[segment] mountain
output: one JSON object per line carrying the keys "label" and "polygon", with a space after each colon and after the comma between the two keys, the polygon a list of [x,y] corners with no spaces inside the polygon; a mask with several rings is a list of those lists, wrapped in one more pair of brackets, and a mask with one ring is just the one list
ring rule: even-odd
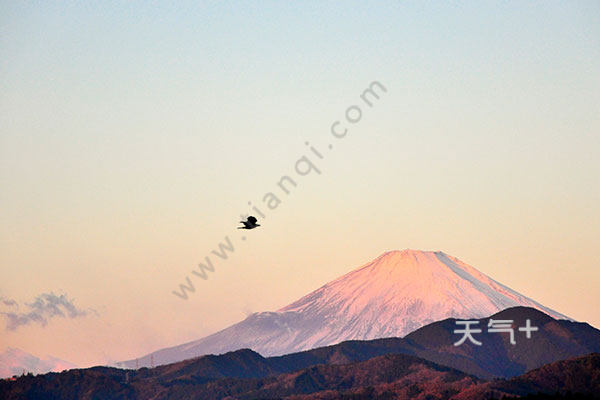
{"label": "mountain", "polygon": [[[592,353],[600,351],[600,331],[586,323],[555,319],[533,308],[519,306],[507,309],[488,317],[477,320],[477,327],[483,331],[473,335],[482,345],[477,345],[467,340],[459,346],[453,345],[462,335],[453,332],[458,328],[455,319],[448,319],[430,324],[415,331],[404,337],[404,345],[415,350],[413,354],[442,365],[446,365],[486,379],[501,377],[507,378],[519,375],[548,363]],[[489,320],[509,320],[514,331],[514,344],[510,343],[510,333],[488,332]],[[538,330],[531,332],[529,339],[519,328],[526,325],[527,321]]]}
{"label": "mountain", "polygon": [[[600,354],[594,353],[586,356],[555,362],[515,378],[481,382],[467,375],[459,375],[456,370],[441,371],[433,365],[420,365],[415,362],[407,368],[406,364],[411,359],[399,358],[395,355],[380,357],[364,362],[340,366],[318,367],[279,377],[277,384],[270,384],[267,388],[243,394],[233,398],[281,398],[299,400],[323,400],[346,399],[358,400],[377,399],[426,399],[483,400],[521,397],[535,399],[600,399]],[[295,387],[296,391],[292,396],[285,392],[289,389],[290,375],[304,376],[309,375],[310,381],[317,383],[312,387]]]}
{"label": "mountain", "polygon": [[0,355],[0,378],[10,377],[14,375],[20,375],[26,373],[40,374],[52,371],[61,371],[66,369],[77,368],[74,364],[51,356],[41,359],[31,354],[16,348],[8,348]]}
{"label": "mountain", "polygon": [[[162,375],[169,371],[193,371],[194,375],[207,380],[225,378],[260,378],[294,371],[320,364],[329,365],[344,364],[365,361],[378,356],[393,354],[411,355],[485,379],[510,378],[552,362],[584,355],[600,351],[600,331],[586,323],[555,319],[535,309],[518,306],[476,321],[483,331],[473,336],[483,344],[479,346],[467,341],[458,347],[453,345],[462,337],[453,332],[457,327],[455,319],[448,319],[430,324],[417,330],[403,338],[387,338],[364,341],[355,340],[285,355],[265,358],[252,350],[244,349],[217,355],[208,355],[155,368]],[[508,333],[488,332],[486,328],[490,320],[512,320],[515,331],[515,345],[510,343]],[[525,333],[517,329],[528,321],[537,329],[528,340]]]}
{"label": "mountain", "polygon": [[600,354],[594,353],[588,355],[555,362],[542,366],[525,374],[506,380],[496,380],[478,384],[464,390],[452,398],[456,400],[487,400],[491,398],[499,398],[505,395],[509,398],[513,398],[517,396],[526,396],[532,399],[576,399],[580,400],[591,399],[600,399]]}
{"label": "mountain", "polygon": [[[401,337],[429,323],[446,318],[482,318],[510,307],[519,306],[533,307],[555,318],[570,319],[499,283],[458,259],[441,252],[430,252],[411,250],[386,252],[371,262],[348,273],[275,312],[254,313],[242,321],[214,334],[195,341],[157,351],[137,359],[138,366],[150,366],[152,358],[155,365],[166,364],[206,354],[218,354],[242,348],[250,348],[265,356],[285,354],[332,344],[347,340],[364,340],[396,336]],[[123,367],[133,368],[137,364],[135,359],[116,364]]]}
{"label": "mountain", "polygon": [[[318,364],[341,364],[367,360],[374,357],[389,354],[403,354],[416,356],[438,364],[453,368],[484,379],[503,378],[510,378],[555,361],[581,356],[592,353],[600,353],[600,331],[586,323],[555,319],[533,308],[519,306],[507,309],[488,317],[477,320],[482,332],[472,336],[483,344],[476,345],[467,340],[459,346],[453,345],[463,336],[453,332],[460,327],[456,323],[456,319],[448,319],[432,323],[413,332],[403,338],[389,338],[366,341],[348,341],[333,345],[285,355],[266,358],[268,365],[273,369],[283,373]],[[511,320],[514,332],[515,345],[511,344],[508,333],[489,332],[487,328],[491,319],[496,320]],[[526,324],[527,320],[537,329],[528,339],[525,332],[517,330]]]}
{"label": "mountain", "polygon": [[35,376],[23,376],[12,382],[0,380],[0,398],[8,400],[28,398],[45,399],[156,399],[201,399],[205,400],[220,399],[276,399],[297,395],[333,391],[369,390],[373,387],[388,385],[384,390],[403,390],[413,394],[417,391],[440,399],[444,393],[457,393],[483,381],[458,371],[409,355],[393,354],[373,358],[357,363],[313,366],[293,372],[260,378],[232,378],[208,379],[201,375],[205,370],[206,363],[179,363],[169,366],[129,371],[114,368],[100,367]]}
{"label": "mountain", "polygon": [[[453,333],[457,327],[455,319],[447,319],[429,324],[402,338],[388,338],[365,341],[348,341],[333,345],[280,356],[265,357],[247,348],[219,355],[207,355],[149,369],[128,370],[104,367],[96,367],[35,376],[23,376],[14,381],[0,381],[0,399],[34,398],[39,399],[195,399],[321,399],[438,399],[477,400],[544,393],[533,398],[561,398],[553,393],[585,393],[588,399],[600,393],[600,331],[585,323],[556,319],[533,308],[519,306],[507,309],[488,317],[476,321],[483,331],[472,335],[481,345],[466,341],[458,346],[453,345],[462,336]],[[511,344],[509,332],[489,332],[486,328],[491,320],[513,320],[511,325],[515,330],[515,344]],[[536,330],[527,338],[527,333],[517,330],[528,321]]]}
{"label": "mountain", "polygon": [[[573,393],[579,394],[568,398],[600,398],[600,354],[594,353],[582,357],[551,363],[512,379],[498,379],[486,381],[452,368],[445,367],[417,357],[401,354],[389,354],[354,363],[316,365],[290,372],[259,378],[207,378],[202,375],[208,364],[202,358],[151,369],[144,368],[135,371],[104,367],[98,367],[34,376],[23,376],[14,381],[0,381],[0,398],[8,400],[29,398],[42,399],[121,399],[201,399],[205,400],[262,399],[316,400],[409,399],[485,400],[495,398],[533,395],[537,398],[564,398],[558,396]],[[261,356],[246,350],[227,354],[236,359],[256,358]]]}

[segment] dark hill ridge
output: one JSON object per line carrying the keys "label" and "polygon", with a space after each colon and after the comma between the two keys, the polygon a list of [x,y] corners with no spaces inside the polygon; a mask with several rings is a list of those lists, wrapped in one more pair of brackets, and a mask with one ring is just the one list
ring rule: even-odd
{"label": "dark hill ridge", "polygon": [[[548,398],[557,399],[570,393],[572,398],[582,399],[587,398],[600,399],[600,354],[594,353],[589,355],[551,363],[514,378],[506,380],[496,380],[472,386],[453,398],[457,400],[465,400],[499,398],[505,395],[509,397],[534,395],[539,394],[536,399]],[[574,394],[579,394],[587,396],[578,396]]]}
{"label": "dark hill ridge", "polygon": [[[555,319],[534,309],[523,307],[514,307],[495,314],[489,318],[513,320],[515,328],[524,325],[526,319],[539,328],[528,340],[523,332],[515,331],[516,345],[510,345],[507,333],[486,333],[488,317],[477,321],[484,332],[473,335],[484,344],[478,347],[467,341],[458,347],[453,345],[461,336],[453,332],[457,327],[453,318],[430,324],[402,338],[390,338],[365,341],[347,341],[339,344],[281,356],[266,358],[251,350],[244,349],[219,355],[208,355],[150,369],[130,370],[99,367],[21,378],[14,382],[1,381],[0,396],[17,393],[33,395],[37,398],[78,398],[94,392],[101,398],[109,398],[106,393],[118,393],[121,398],[138,398],[139,392],[174,393],[172,388],[191,387],[195,390],[204,385],[221,394],[223,382],[241,392],[259,389],[260,385],[275,385],[279,376],[288,376],[288,384],[298,388],[296,379],[308,379],[317,391],[327,386],[318,386],[320,373],[333,386],[330,374],[342,374],[341,366],[358,364],[388,355],[398,355],[394,361],[378,361],[383,365],[389,362],[395,365],[402,360],[420,365],[417,369],[426,369],[422,376],[446,376],[450,369],[462,371],[463,376],[452,375],[459,381],[468,376],[472,383],[477,381],[473,376],[485,379],[501,377],[510,378],[552,362],[584,355],[600,351],[600,331],[587,324]],[[302,378],[291,378],[293,374],[308,369],[314,372],[306,372]],[[351,380],[358,379],[354,372],[348,372]],[[254,387],[244,386],[250,381]],[[414,375],[409,380],[415,384]]]}
{"label": "dark hill ridge", "polygon": [[[443,365],[447,365],[484,378],[502,377],[506,378],[515,376],[548,363],[600,351],[600,331],[586,323],[582,323],[565,320],[557,320],[535,309],[526,307],[513,307],[495,314],[488,318],[480,319],[478,326],[484,332],[472,335],[483,344],[479,347],[467,340],[460,346],[452,345],[462,336],[453,332],[457,328],[456,319],[448,319],[434,323],[419,329],[406,336],[403,340],[415,350],[415,355]],[[513,320],[516,345],[509,343],[509,333],[487,333],[488,322],[490,318],[496,320]],[[531,333],[531,338],[527,339],[524,332],[519,332],[518,327],[524,326],[527,319],[540,330]]]}
{"label": "dark hill ridge", "polygon": [[600,354],[595,353],[586,356],[552,363],[515,378],[485,381],[457,370],[441,366],[413,356],[393,354],[376,357],[366,361],[337,365],[318,365],[292,372],[264,378],[243,379],[226,378],[208,381],[193,374],[167,377],[168,371],[142,369],[136,372],[103,367],[34,376],[23,376],[15,382],[0,381],[0,397],[5,400],[22,399],[79,399],[83,400],[100,399],[198,399],[209,400],[218,399],[239,400],[260,399],[318,400],[351,399],[419,399],[478,400],[534,394],[577,393],[586,395],[590,398],[600,398]]}
{"label": "dark hill ridge", "polygon": [[144,368],[136,372],[131,371],[128,381],[127,371],[110,368],[96,368],[22,377],[15,382],[0,381],[0,398],[8,400],[28,398],[43,399],[156,399],[276,399],[305,394],[320,393],[325,391],[336,393],[358,391],[384,385],[387,391],[403,391],[407,393],[424,393],[438,397],[448,393],[457,393],[483,381],[459,371],[412,356],[399,354],[388,354],[357,363],[334,365],[316,365],[296,371],[263,378],[248,379],[236,378],[227,378],[212,380],[197,375],[185,365],[180,365],[182,374],[171,374],[175,371],[157,368],[150,370]]}
{"label": "dark hill ridge", "polygon": [[145,368],[145,370],[164,377],[168,379],[178,376],[187,375],[200,376],[209,380],[231,377],[240,378],[260,378],[280,373],[283,371],[271,365],[270,361],[259,354],[249,349],[242,349],[237,351],[226,353],[222,355],[209,355],[168,365],[160,366],[150,370]]}
{"label": "dark hill ridge", "polygon": [[[403,338],[390,338],[365,341],[347,341],[339,344],[281,356],[267,358],[269,365],[279,372],[287,372],[317,364],[337,364],[360,361],[381,355],[398,353],[417,356],[441,365],[445,365],[485,379],[513,377],[548,363],[600,351],[600,331],[586,323],[580,323],[567,320],[557,320],[535,309],[526,307],[513,307],[479,320],[479,327],[483,332],[473,336],[483,344],[479,347],[467,341],[458,347],[453,345],[462,336],[453,332],[457,329],[456,318],[435,322],[417,330]],[[516,345],[509,344],[509,333],[487,333],[487,326],[490,318],[497,320],[514,320]],[[531,333],[531,339],[526,339],[524,332],[519,332],[517,328],[524,325],[527,319],[540,330]]]}
{"label": "dark hill ridge", "polygon": [[[551,363],[520,376],[510,379],[503,379],[486,382],[474,383],[465,388],[457,389],[467,382],[467,378],[452,380],[444,380],[434,375],[422,375],[420,379],[409,382],[401,379],[390,383],[386,382],[344,390],[337,389],[290,397],[296,400],[324,400],[347,399],[359,400],[376,399],[438,399],[461,400],[484,400],[505,398],[509,399],[521,396],[531,396],[524,398],[541,399],[575,399],[579,400],[590,399],[600,399],[600,354],[595,353],[585,356]],[[352,364],[358,368],[367,368],[366,363]]]}
{"label": "dark hill ridge", "polygon": [[[594,393],[600,398],[600,354],[594,353],[590,355],[568,360],[563,360],[549,364],[543,366],[518,377],[508,380],[509,384],[503,386],[504,390],[510,389],[514,394],[518,390],[522,395],[536,391],[542,391],[548,393],[558,392],[563,393],[570,391],[574,393]],[[492,382],[491,387],[495,387]]]}

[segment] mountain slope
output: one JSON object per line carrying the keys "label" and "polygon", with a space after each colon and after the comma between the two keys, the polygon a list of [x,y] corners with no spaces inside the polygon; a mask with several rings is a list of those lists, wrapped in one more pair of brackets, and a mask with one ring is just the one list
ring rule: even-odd
{"label": "mountain slope", "polygon": [[77,368],[74,364],[51,356],[41,359],[31,354],[19,349],[9,347],[2,353],[0,353],[0,378],[3,378],[30,372],[34,374],[38,374],[53,371],[61,371],[66,369]]}
{"label": "mountain slope", "polygon": [[133,371],[102,367],[69,371],[59,374],[52,373],[33,377],[24,376],[13,382],[0,381],[0,397],[7,400],[28,398],[45,399],[161,399],[201,399],[205,400],[228,399],[277,399],[291,396],[329,391],[351,391],[368,389],[373,386],[391,385],[383,390],[394,390],[412,393],[417,392],[440,398],[448,393],[457,393],[483,381],[458,371],[416,357],[399,354],[391,354],[372,358],[358,363],[338,365],[316,365],[296,371],[257,379],[224,378],[207,380],[196,371],[193,363],[182,363],[178,365]]}
{"label": "mountain slope", "polygon": [[[152,353],[155,364],[164,364],[211,353],[221,353],[242,348],[250,348],[266,356],[289,353],[354,339],[363,340],[395,336],[403,336],[429,323],[450,317],[461,318],[482,318],[507,308],[521,305],[535,308],[555,318],[564,319],[568,318],[497,282],[461,261],[442,252],[427,252],[411,250],[387,252],[365,265],[325,285],[295,302],[275,312],[255,313],[239,323],[202,339]],[[138,359],[139,365],[150,365],[151,354]],[[136,360],[130,360],[118,365],[129,367],[135,366]]]}
{"label": "mountain slope", "polygon": [[[477,400],[542,393],[550,394],[571,392],[585,394],[591,398],[598,398],[600,391],[600,354],[596,353],[577,358],[555,362],[514,378],[485,381],[451,368],[444,367],[417,357],[400,354],[389,354],[354,363],[318,365],[262,378],[223,378],[207,379],[202,376],[207,363],[187,362],[161,367],[131,371],[102,367],[98,367],[34,376],[23,376],[14,381],[0,381],[0,397],[7,400],[28,398],[45,399],[171,399],[201,399],[206,400],[229,399],[318,399],[323,400],[346,399],[432,399]],[[259,354],[243,351],[228,355],[234,358],[260,358]]]}
{"label": "mountain slope", "polygon": [[[555,319],[533,308],[519,306],[507,309],[486,318],[479,319],[477,327],[483,331],[472,336],[483,344],[477,345],[467,340],[459,346],[453,346],[463,335],[454,333],[458,327],[455,319],[448,319],[431,324],[417,330],[404,337],[405,346],[414,349],[413,354],[442,365],[446,365],[486,379],[501,377],[508,378],[519,375],[548,363],[592,353],[600,351],[600,331],[586,323]],[[509,333],[488,332],[489,320],[512,320],[515,344],[510,344]],[[527,319],[536,330],[529,338],[517,328],[525,326]]]}
{"label": "mountain slope", "polygon": [[471,387],[452,397],[456,400],[486,400],[492,398],[500,398],[505,395],[509,398],[536,394],[538,399],[565,399],[564,395],[573,394],[567,398],[580,399],[600,399],[600,354],[593,353],[583,356],[549,363],[527,373],[507,380],[496,380],[478,384]]}
{"label": "mountain slope", "polygon": [[[458,327],[455,319],[447,319],[430,324],[417,330],[402,338],[389,338],[366,341],[347,341],[334,345],[265,359],[273,369],[282,372],[291,371],[317,364],[339,364],[363,361],[377,356],[389,354],[401,354],[412,355],[486,379],[499,378],[510,378],[555,361],[577,357],[592,353],[600,353],[600,331],[586,323],[555,319],[535,309],[520,306],[507,309],[488,317],[478,320],[478,326],[483,331],[473,336],[483,344],[479,346],[467,341],[459,346],[453,346],[463,335],[454,333]],[[490,320],[513,320],[515,345],[510,343],[508,333],[488,332],[487,327]],[[517,328],[524,326],[529,318],[531,326],[538,328],[529,338]]]}
{"label": "mountain slope", "polygon": [[[485,399],[527,394],[564,392],[597,393],[600,388],[600,331],[587,324],[555,319],[533,308],[514,307],[478,321],[480,327],[485,328],[489,320],[513,320],[515,329],[528,319],[537,330],[528,339],[525,333],[515,330],[515,345],[510,343],[508,333],[484,332],[473,334],[482,346],[474,345],[467,341],[458,347],[453,344],[461,337],[453,332],[456,327],[454,318],[430,324],[402,338],[387,338],[368,341],[351,341],[291,354],[266,358],[248,348],[220,355],[209,355],[149,369],[128,370],[98,367],[34,376],[23,376],[14,381],[0,381],[0,398],[123,399],[149,398],[160,399],[251,399],[255,398],[326,399],[416,398],[463,399]],[[492,378],[513,378],[483,381]]]}

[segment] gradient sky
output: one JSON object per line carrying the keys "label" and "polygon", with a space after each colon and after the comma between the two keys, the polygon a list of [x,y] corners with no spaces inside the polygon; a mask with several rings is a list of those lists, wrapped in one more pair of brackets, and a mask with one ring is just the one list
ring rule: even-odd
{"label": "gradient sky", "polygon": [[[273,2],[192,2],[175,7],[145,2],[43,3],[1,2],[0,11],[0,297],[19,302],[21,313],[41,293],[65,294],[86,316],[49,319],[47,325],[32,323],[0,331],[0,346],[17,347],[37,355],[50,354],[84,366],[132,358],[153,350],[199,338],[239,321],[252,312],[278,309],[332,279],[392,249],[442,250],[467,262],[493,278],[559,312],[600,328],[600,157],[600,4],[596,2],[472,2],[468,4],[440,4],[417,2]],[[264,209],[262,197],[271,190],[282,201],[243,242],[235,227],[241,213],[249,212],[248,200]],[[215,270],[205,282],[189,273],[228,234],[237,249],[228,261],[215,261]],[[328,129],[353,103],[361,107],[364,115],[343,140],[332,138]],[[361,102],[360,94],[374,80],[388,88],[371,109]],[[293,166],[303,154],[311,157],[321,172],[298,177]],[[171,294],[190,275],[197,290],[186,302]],[[276,190],[281,175],[295,176],[297,185],[288,196]],[[325,155],[321,161],[311,154],[306,140]]]}

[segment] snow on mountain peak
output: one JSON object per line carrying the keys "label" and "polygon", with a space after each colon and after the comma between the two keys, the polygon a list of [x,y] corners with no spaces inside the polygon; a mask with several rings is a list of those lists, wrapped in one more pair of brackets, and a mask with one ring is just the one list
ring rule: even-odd
{"label": "snow on mountain peak", "polygon": [[[533,307],[557,319],[569,318],[503,285],[458,259],[440,251],[421,251],[408,249],[400,251],[388,251],[366,264],[326,284],[296,301],[274,312],[254,313],[241,322],[214,334],[199,340],[153,353],[155,363],[167,363],[210,353],[221,353],[242,348],[250,348],[266,356],[284,354],[337,343],[346,340],[364,340],[396,336],[401,337],[429,323],[452,317],[465,319],[486,317],[510,307],[521,306]],[[144,366],[149,355],[138,361]],[[133,360],[120,365],[131,366],[135,364]]]}
{"label": "snow on mountain peak", "polygon": [[0,378],[5,378],[14,375],[20,375],[25,372],[26,373],[40,374],[52,371],[63,371],[61,370],[76,368],[75,364],[50,356],[43,358],[39,358],[18,348],[7,347],[0,355]]}

